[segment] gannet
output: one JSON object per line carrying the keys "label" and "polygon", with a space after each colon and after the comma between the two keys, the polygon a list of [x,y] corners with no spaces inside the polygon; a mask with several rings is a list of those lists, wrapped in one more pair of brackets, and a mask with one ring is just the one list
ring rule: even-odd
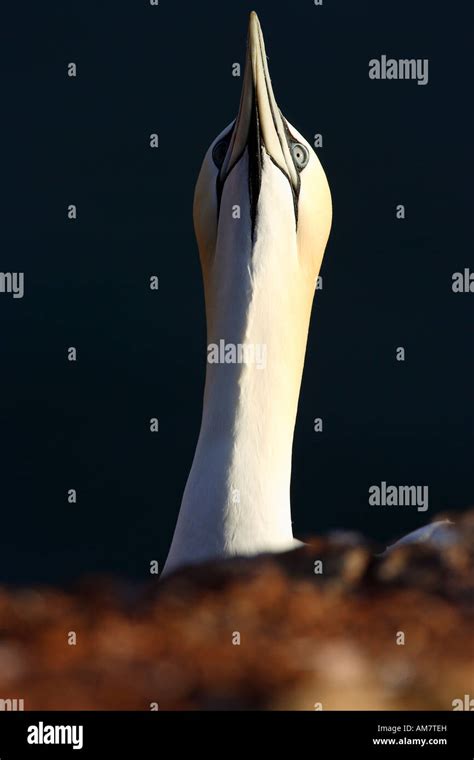
{"label": "gannet", "polygon": [[[217,136],[206,153],[196,185],[193,214],[204,284],[208,348],[217,349],[208,355],[201,428],[192,466],[185,489],[173,538],[162,577],[182,566],[219,558],[282,552],[302,545],[293,536],[290,501],[292,445],[314,293],[332,223],[331,194],[326,175],[312,147],[280,111],[273,92],[261,26],[255,12],[250,13],[246,63],[239,111],[236,119]],[[404,544],[429,538],[433,531],[429,525],[401,540]],[[266,361],[244,360],[258,355]]]}
{"label": "gannet", "polygon": [[250,16],[246,63],[238,117],[212,143],[204,159],[196,187],[193,213],[204,283],[208,346],[244,346],[252,356],[259,349],[266,362],[207,363],[201,431],[163,576],[179,566],[213,558],[284,551],[299,544],[293,537],[290,502],[290,485],[293,436],[315,286],[331,228],[332,208],[330,189],[323,169],[312,147],[280,111],[273,92],[261,26],[255,11]]}

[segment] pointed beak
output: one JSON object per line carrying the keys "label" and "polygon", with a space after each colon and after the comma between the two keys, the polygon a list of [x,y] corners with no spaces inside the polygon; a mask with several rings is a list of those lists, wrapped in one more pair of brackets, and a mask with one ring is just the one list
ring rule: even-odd
{"label": "pointed beak", "polygon": [[269,72],[262,29],[257,14],[253,11],[250,16],[246,64],[239,112],[227,154],[221,169],[220,180],[222,184],[248,147],[249,153],[249,178],[251,193],[254,199],[258,197],[261,179],[262,161],[262,150],[266,151],[273,161],[285,173],[294,189],[298,187],[298,175],[290,151],[287,135],[287,128],[275,99]]}

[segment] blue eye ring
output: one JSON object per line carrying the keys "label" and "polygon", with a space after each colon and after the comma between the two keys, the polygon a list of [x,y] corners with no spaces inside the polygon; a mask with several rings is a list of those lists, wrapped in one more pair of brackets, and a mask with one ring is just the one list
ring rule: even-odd
{"label": "blue eye ring", "polygon": [[298,170],[301,170],[305,168],[309,162],[310,156],[308,149],[302,144],[296,142],[292,144],[291,149],[293,159]]}

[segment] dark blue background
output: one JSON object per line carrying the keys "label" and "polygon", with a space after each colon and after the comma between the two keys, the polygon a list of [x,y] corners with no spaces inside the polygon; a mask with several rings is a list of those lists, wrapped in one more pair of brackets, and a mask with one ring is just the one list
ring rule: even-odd
{"label": "dark blue background", "polygon": [[[360,529],[381,540],[426,522],[438,509],[460,509],[473,503],[473,295],[451,293],[451,274],[474,264],[472,252],[472,16],[466,3],[405,0],[394,2],[327,0],[318,8],[311,0],[230,2],[160,0],[158,9],[145,0],[24,3],[2,15],[2,183],[0,271],[25,271],[25,299],[0,296],[0,363],[1,497],[0,580],[60,582],[99,570],[146,578],[151,559],[165,560],[198,432],[205,365],[205,326],[200,272],[192,225],[192,195],[201,160],[212,138],[236,116],[241,80],[231,77],[232,62],[244,62],[248,11],[257,9],[264,29],[275,91],[285,116],[308,138],[322,132],[325,146],[318,152],[331,184],[335,222],[323,266],[324,290],[316,298],[296,432],[292,499],[295,533],[302,535],[339,527]],[[430,485],[431,510],[424,515],[411,508],[369,508],[368,487],[381,482]],[[397,58],[430,58],[430,83],[369,81],[368,60],[383,54]],[[160,293],[150,293],[147,281],[153,273],[160,277]],[[161,433],[152,436],[147,425],[154,415],[160,418]],[[68,204],[78,204],[78,221],[66,221]],[[66,362],[67,347],[78,347],[78,364]],[[313,418],[324,417],[324,434],[313,433]],[[148,148],[152,131],[160,133],[160,150]],[[67,78],[67,63],[78,63],[78,79]],[[67,489],[78,489],[78,505],[67,504]],[[406,205],[407,220],[395,220],[397,203]],[[396,346],[406,347],[406,363],[395,362]]]}

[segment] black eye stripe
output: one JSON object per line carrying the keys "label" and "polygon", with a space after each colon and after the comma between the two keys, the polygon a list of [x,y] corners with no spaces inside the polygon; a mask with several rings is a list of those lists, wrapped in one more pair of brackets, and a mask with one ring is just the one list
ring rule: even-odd
{"label": "black eye stripe", "polygon": [[217,168],[221,168],[224,162],[230,143],[230,139],[226,137],[217,143],[214,147],[212,153],[212,157],[215,164]]}
{"label": "black eye stripe", "polygon": [[[301,180],[300,176],[310,159],[310,153],[305,145],[299,142],[295,136],[290,132],[286,119],[280,111],[286,136],[287,142],[293,162],[297,172],[297,183],[295,188],[288,173],[275,161],[271,155],[267,153],[267,156],[278,169],[282,172],[289,182],[293,196],[296,227],[298,224],[298,204],[301,185]],[[232,137],[235,126],[235,122],[233,122],[228,131],[214,146],[212,150],[212,158],[215,165],[219,172],[216,178],[216,188],[218,215],[220,212],[220,208],[224,183],[235,166],[239,161],[248,145],[244,146],[244,151],[227,167],[226,177],[222,180],[220,171],[223,165],[232,141]],[[258,194],[252,193],[252,187],[250,190],[252,196],[258,198]]]}

